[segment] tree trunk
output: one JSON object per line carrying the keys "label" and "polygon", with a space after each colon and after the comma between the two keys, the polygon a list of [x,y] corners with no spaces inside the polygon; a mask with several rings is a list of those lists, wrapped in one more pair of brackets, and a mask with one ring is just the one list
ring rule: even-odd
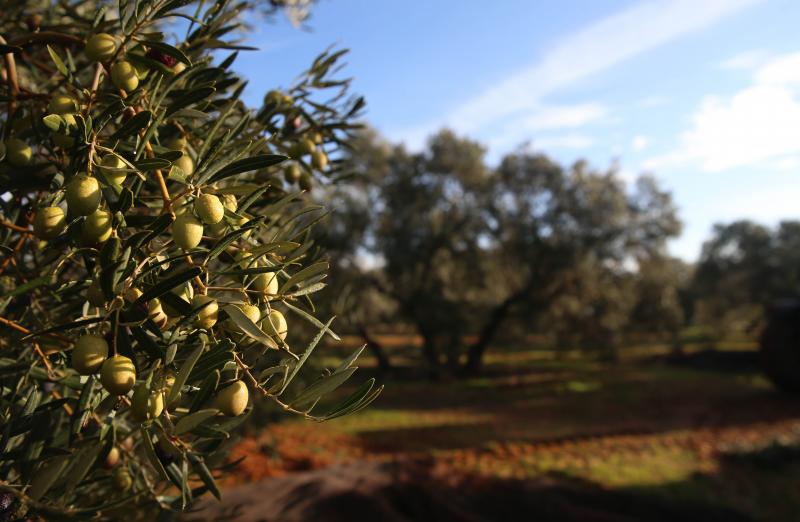
{"label": "tree trunk", "polygon": [[368,347],[371,351],[377,362],[380,373],[385,374],[391,372],[392,368],[391,362],[388,356],[385,352],[382,345],[373,337],[370,334],[365,326],[359,323],[356,327],[359,334]]}
{"label": "tree trunk", "polygon": [[417,324],[417,329],[423,340],[422,349],[424,357],[428,365],[429,377],[432,380],[439,380],[441,377],[441,366],[439,358],[439,351],[436,342],[436,336],[425,328]]}
{"label": "tree trunk", "polygon": [[519,294],[514,294],[501,303],[491,311],[488,321],[484,325],[480,332],[477,340],[468,349],[467,359],[462,372],[467,375],[474,375],[480,372],[483,360],[483,356],[487,348],[492,341],[514,303],[520,299]]}
{"label": "tree trunk", "polygon": [[[500,327],[514,306],[519,302],[529,297],[537,286],[538,279],[533,275],[524,287],[509,296],[490,312],[488,321],[483,326],[476,341],[469,347],[467,359],[462,371],[466,375],[474,375],[480,372],[485,352],[495,337]],[[546,302],[558,292],[561,285],[558,283],[536,295],[535,300],[540,303]]]}

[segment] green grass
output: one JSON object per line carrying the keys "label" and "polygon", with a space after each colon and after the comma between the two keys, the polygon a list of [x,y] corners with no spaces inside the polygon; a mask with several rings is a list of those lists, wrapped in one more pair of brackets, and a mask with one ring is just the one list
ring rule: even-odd
{"label": "green grass", "polygon": [[[349,435],[365,452],[378,458],[426,454],[461,471],[493,476],[533,479],[550,476],[588,481],[607,488],[624,490],[677,502],[698,502],[731,507],[760,520],[788,520],[800,513],[800,451],[778,458],[779,466],[759,460],[764,447],[776,442],[790,448],[800,444],[800,403],[779,395],[756,369],[718,371],[671,365],[650,359],[652,354],[640,346],[627,350],[620,363],[611,364],[540,349],[490,352],[484,375],[473,379],[432,382],[421,380],[388,380],[383,396],[364,412],[327,423],[327,429]],[[748,340],[736,340],[736,346],[753,346]],[[744,456],[738,460],[727,458],[732,453]],[[655,351],[666,353],[665,344]]]}

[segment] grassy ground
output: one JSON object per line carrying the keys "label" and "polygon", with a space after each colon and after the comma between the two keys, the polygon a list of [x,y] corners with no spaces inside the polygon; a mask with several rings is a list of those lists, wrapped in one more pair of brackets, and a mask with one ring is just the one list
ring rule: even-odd
{"label": "grassy ground", "polygon": [[588,483],[680,503],[699,503],[729,507],[758,520],[800,520],[800,401],[777,393],[747,360],[747,343],[727,345],[726,357],[694,356],[680,365],[651,357],[663,349],[656,347],[635,347],[624,352],[622,362],[611,364],[571,357],[564,358],[543,350],[496,351],[488,357],[485,374],[478,378],[433,383],[409,378],[388,380],[383,396],[364,412],[318,426],[291,420],[271,426],[258,436],[241,442],[235,455],[247,457],[240,476],[252,479],[352,460],[427,459],[438,476],[466,473],[477,476]]}

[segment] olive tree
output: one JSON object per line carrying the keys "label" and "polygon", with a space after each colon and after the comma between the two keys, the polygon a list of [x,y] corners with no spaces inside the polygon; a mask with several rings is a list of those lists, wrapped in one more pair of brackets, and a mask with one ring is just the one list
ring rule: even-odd
{"label": "olive tree", "polygon": [[486,351],[514,320],[528,329],[538,324],[551,333],[558,328],[574,331],[579,323],[589,344],[606,344],[610,352],[626,325],[633,304],[614,298],[625,293],[619,283],[633,279],[628,267],[664,255],[666,240],[678,234],[681,226],[670,195],[651,178],[643,176],[629,189],[612,171],[597,171],[581,160],[566,168],[541,153],[523,150],[506,155],[496,168],[486,164],[484,145],[444,130],[432,136],[423,151],[414,152],[382,142],[379,137],[366,133],[353,142],[356,151],[346,156],[344,165],[355,181],[337,189],[341,203],[332,214],[337,226],[354,232],[349,243],[337,242],[354,257],[371,258],[375,267],[361,271],[361,284],[368,284],[394,304],[394,316],[414,328],[422,340],[422,356],[434,376],[444,372],[469,374],[480,371]]}
{"label": "olive tree", "polygon": [[[370,379],[340,402],[319,401],[351,377],[358,352],[321,376],[295,378],[322,337],[337,338],[330,318],[317,316],[311,296],[324,287],[328,264],[310,236],[323,211],[302,194],[339,176],[338,162],[328,162],[349,138],[364,101],[348,94],[349,81],[337,78],[343,50],[322,53],[291,87],[267,92],[262,107],[248,108],[240,99],[246,84],[231,69],[241,46],[245,15],[267,16],[284,3],[168,0],[50,2],[11,0],[0,11],[0,51],[3,55],[2,122],[3,145],[0,150],[0,488],[3,518],[144,518],[159,512],[180,511],[205,492],[220,495],[214,479],[226,468],[225,450],[232,433],[252,411],[251,395],[262,397],[279,410],[320,421],[364,408],[380,391]],[[311,323],[317,333],[304,340],[292,324]]]}

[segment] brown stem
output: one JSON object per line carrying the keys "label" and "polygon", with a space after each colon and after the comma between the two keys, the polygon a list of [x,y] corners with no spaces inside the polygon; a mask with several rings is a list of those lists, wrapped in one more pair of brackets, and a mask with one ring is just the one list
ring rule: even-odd
{"label": "brown stem", "polygon": [[0,226],[16,231],[28,234],[33,234],[29,229],[14,224],[8,221],[0,219]]}
{"label": "brown stem", "polygon": [[[49,361],[41,349],[38,343],[34,342],[34,349],[36,353],[39,357],[43,363],[47,371],[49,376],[53,376],[53,371]],[[4,324],[11,328],[27,335],[32,333],[31,331],[15,322],[0,316],[0,323]]]}
{"label": "brown stem", "polygon": [[[16,109],[16,99],[19,93],[19,87],[14,54],[12,53],[6,53],[3,57],[7,73],[7,80],[9,84],[11,99],[8,104],[9,120]],[[6,40],[0,35],[0,44],[6,44]]]}
{"label": "brown stem", "polygon": [[39,31],[41,32],[27,34],[19,37],[14,38],[8,42],[8,45],[16,46],[20,47],[30,45],[36,43],[57,43],[69,45],[77,45],[82,46],[86,43],[80,38],[67,34],[49,31]]}

